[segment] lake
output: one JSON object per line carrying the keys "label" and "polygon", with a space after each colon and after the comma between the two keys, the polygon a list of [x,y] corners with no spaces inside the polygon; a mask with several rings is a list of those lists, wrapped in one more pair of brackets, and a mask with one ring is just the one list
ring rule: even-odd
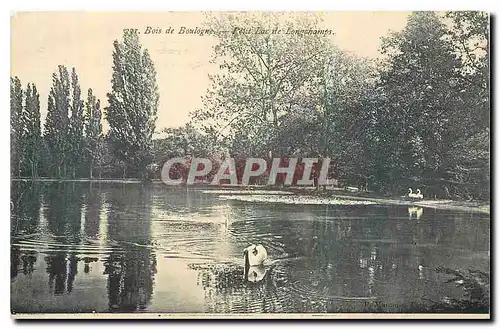
{"label": "lake", "polygon": [[[294,196],[284,194],[262,195],[256,200],[237,192],[233,195],[199,189],[171,188],[158,184],[151,185],[110,183],[46,183],[12,182],[11,247],[11,310],[16,313],[113,312],[249,313],[290,312],[422,312],[429,303],[463,297],[463,290],[452,282],[446,282],[451,277],[436,271],[437,267],[465,270],[472,268],[490,273],[490,215],[481,213],[359,203],[346,201],[330,204],[301,204],[285,202]],[[244,270],[243,250],[252,243],[261,244],[268,250],[269,262],[252,273],[256,282],[249,281]]]}

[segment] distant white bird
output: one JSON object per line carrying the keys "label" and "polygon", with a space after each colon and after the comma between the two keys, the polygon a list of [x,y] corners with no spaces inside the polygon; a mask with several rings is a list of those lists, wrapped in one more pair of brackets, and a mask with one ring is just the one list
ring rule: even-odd
{"label": "distant white bird", "polygon": [[422,195],[420,189],[417,189],[417,192],[416,197],[422,199],[423,199],[423,193]]}
{"label": "distant white bird", "polygon": [[423,194],[422,196],[420,189],[417,189],[417,193],[413,193],[412,189],[410,188],[409,187],[409,192],[408,197],[413,198],[421,199],[423,198]]}
{"label": "distant white bird", "polygon": [[267,258],[268,257],[266,249],[260,244],[258,245],[253,244],[248,247],[244,249],[244,252],[245,266],[258,266],[263,264],[263,263]]}

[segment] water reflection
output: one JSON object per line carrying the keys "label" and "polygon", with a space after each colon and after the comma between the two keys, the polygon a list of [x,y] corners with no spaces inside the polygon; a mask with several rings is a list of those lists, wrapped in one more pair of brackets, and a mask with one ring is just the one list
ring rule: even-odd
{"label": "water reflection", "polygon": [[411,219],[415,219],[419,220],[423,213],[423,208],[421,207],[409,207],[408,210],[409,218]]}
{"label": "water reflection", "polygon": [[149,304],[153,290],[155,269],[156,263],[154,257],[147,251],[133,251],[126,254],[118,254],[112,253],[104,260],[105,268],[104,274],[108,275],[108,282],[107,286],[109,303],[109,310],[115,312],[125,312],[146,309]]}
{"label": "water reflection", "polygon": [[267,266],[259,265],[255,265],[253,266],[248,266],[248,268],[245,268],[244,275],[247,281],[255,283],[262,281],[265,277],[268,271],[269,270]]}
{"label": "water reflection", "polygon": [[253,281],[252,279],[248,280],[248,275],[253,271],[246,273],[242,267],[230,266],[222,266],[196,265],[192,264],[189,268],[198,271],[198,277],[197,284],[203,288],[205,297],[206,311],[213,313],[222,313],[233,312],[237,313],[260,312],[286,312],[285,304],[289,302],[282,296],[278,295],[277,289],[282,288],[285,281],[284,273],[277,272],[272,269],[265,269],[265,279]]}
{"label": "water reflection", "polygon": [[152,295],[156,270],[156,258],[149,247],[151,239],[150,226],[151,206],[151,194],[148,188],[133,189],[128,186],[123,186],[114,193],[107,193],[107,200],[108,206],[107,219],[108,223],[107,234],[107,240],[121,244],[123,249],[111,251],[104,261],[105,270],[104,274],[108,275],[107,285],[109,304],[109,310],[115,312],[126,312],[145,309],[149,304]]}
{"label": "water reflection", "polygon": [[[28,182],[13,182],[11,198],[13,204],[11,218],[11,300],[14,311],[47,312],[130,312],[139,311],[174,312],[394,312],[412,310],[411,302],[459,297],[462,292],[433,270],[438,266],[489,269],[489,222],[487,216],[410,207],[253,204],[236,200],[219,199],[216,194],[206,194],[193,190],[169,190],[162,186],[142,186],[138,184],[97,184],[69,183],[35,184]],[[244,269],[242,250],[252,243],[265,245],[271,264]]]}
{"label": "water reflection", "polygon": [[[22,235],[28,236],[37,233],[39,223],[41,203],[41,197],[40,186],[29,184],[22,184],[22,185],[12,189],[11,198],[11,236]],[[15,245],[11,247],[11,279],[13,279],[18,275],[19,269],[25,275],[32,274],[35,261],[37,260],[37,252],[30,250],[22,252],[20,247]]]}
{"label": "water reflection", "polygon": [[[264,287],[266,293],[271,293],[274,302],[282,307],[259,309],[268,312],[284,309],[290,312],[357,312],[369,309],[380,311],[406,311],[414,300],[420,302],[424,299],[439,299],[443,291],[433,270],[435,264],[448,263],[443,253],[434,256],[431,248],[438,245],[430,245],[424,235],[430,232],[425,230],[416,230],[415,224],[394,225],[394,221],[376,214],[364,220],[314,221],[303,221],[295,220],[297,214],[276,209],[283,221],[273,220],[265,226],[251,218],[265,218],[267,210],[260,211],[257,206],[254,214],[246,214],[248,220],[234,222],[230,229],[235,236],[260,236],[274,252],[271,255],[276,261]],[[211,305],[225,305],[223,309],[211,309],[211,311],[224,312],[229,307],[231,312],[238,312],[241,300],[246,294],[252,295],[254,288],[241,282],[236,283],[232,281],[240,275],[215,268],[208,271],[204,276],[210,278],[202,281]],[[437,223],[437,231],[454,233],[455,229],[452,221],[446,220]],[[266,299],[254,297],[250,300],[244,302],[253,311],[257,311],[257,305],[266,304]],[[362,209],[345,209],[354,219]],[[268,231],[281,233],[270,240],[265,239]],[[453,245],[442,244],[443,248],[448,247],[445,254],[453,251]],[[399,214],[391,214],[393,218],[405,218],[400,208]],[[471,237],[462,243],[472,242]],[[303,219],[309,215],[299,214]],[[296,243],[283,243],[283,240]],[[275,280],[278,273],[280,280]],[[238,305],[233,307],[226,305]]]}

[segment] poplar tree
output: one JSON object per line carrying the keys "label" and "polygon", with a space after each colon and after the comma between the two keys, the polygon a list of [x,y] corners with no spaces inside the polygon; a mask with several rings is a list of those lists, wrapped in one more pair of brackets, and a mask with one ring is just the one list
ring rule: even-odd
{"label": "poplar tree", "polygon": [[10,82],[10,100],[11,116],[10,123],[11,125],[10,129],[11,149],[11,176],[20,176],[20,170],[22,151],[22,146],[23,128],[21,123],[23,108],[23,93],[20,79],[17,77],[11,77]]}
{"label": "poplar tree", "polygon": [[40,105],[39,94],[35,84],[28,84],[25,95],[26,95],[25,108],[23,119],[26,133],[24,139],[24,154],[23,156],[25,169],[34,178],[38,176],[38,168],[41,156],[40,152],[41,152],[42,145],[40,121]]}
{"label": "poplar tree", "polygon": [[72,69],[70,78],[68,70],[64,65],[58,65],[58,72],[52,75],[53,86],[49,92],[47,117],[45,123],[44,136],[49,150],[50,150],[53,168],[57,177],[68,177],[68,173],[75,177],[80,168],[83,157],[83,107],[84,103],[81,99],[81,90],[75,68]]}
{"label": "poplar tree", "polygon": [[159,97],[156,79],[156,72],[148,51],[142,47],[136,33],[124,33],[122,42],[114,41],[113,62],[112,89],[108,96],[109,107],[106,108],[106,114],[109,125],[109,134],[115,157],[123,163],[123,176],[124,178],[128,167],[141,175],[145,175],[147,166],[152,160],[152,151],[153,147],[152,138],[155,127]]}
{"label": "poplar tree", "polygon": [[68,114],[70,107],[70,84],[69,75],[66,67],[62,65],[58,65],[58,72],[52,75],[53,86],[51,88],[48,98],[48,108],[47,115],[44,127],[44,135],[52,160],[52,167],[57,177],[61,177],[66,176],[70,148],[69,139],[69,119]]}
{"label": "poplar tree", "polygon": [[100,101],[93,95],[93,91],[89,87],[87,99],[85,106],[84,123],[85,121],[85,153],[87,157],[89,165],[89,178],[93,179],[93,168],[96,162],[100,162],[100,147],[103,139],[102,132]]}
{"label": "poplar tree", "polygon": [[75,68],[73,68],[71,74],[72,101],[70,106],[71,108],[71,116],[69,122],[69,137],[70,157],[71,173],[73,177],[80,171],[83,160],[84,138],[83,134],[84,128],[84,116],[83,118],[84,103],[81,97],[81,90],[77,74]]}

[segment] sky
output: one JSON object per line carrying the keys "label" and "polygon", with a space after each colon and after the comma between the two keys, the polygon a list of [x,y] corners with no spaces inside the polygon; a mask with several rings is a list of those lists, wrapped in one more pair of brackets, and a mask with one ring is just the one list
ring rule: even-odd
{"label": "sky", "polygon": [[[160,96],[160,101],[156,126],[159,132],[162,128],[181,126],[189,121],[189,112],[202,107],[201,99],[209,86],[208,74],[217,70],[209,61],[216,40],[212,36],[206,35],[202,36],[181,34],[144,34],[147,27],[166,29],[170,27],[177,31],[183,26],[187,28],[201,27],[206,15],[201,12],[38,12],[23,12],[14,14],[11,18],[11,76],[18,76],[25,87],[28,82],[36,83],[40,96],[42,123],[46,115],[48,94],[52,83],[52,75],[60,64],[76,68],[82,89],[82,98],[86,97],[88,88],[92,88],[94,93],[101,101],[102,108],[107,106],[107,93],[111,88],[112,61],[113,41],[121,38],[123,29],[136,27],[139,31],[141,43],[147,48],[155,65]],[[323,26],[334,31],[333,42],[340,48],[364,57],[375,58],[379,56],[380,38],[392,31],[403,30],[409,12],[326,12],[324,16]]]}

